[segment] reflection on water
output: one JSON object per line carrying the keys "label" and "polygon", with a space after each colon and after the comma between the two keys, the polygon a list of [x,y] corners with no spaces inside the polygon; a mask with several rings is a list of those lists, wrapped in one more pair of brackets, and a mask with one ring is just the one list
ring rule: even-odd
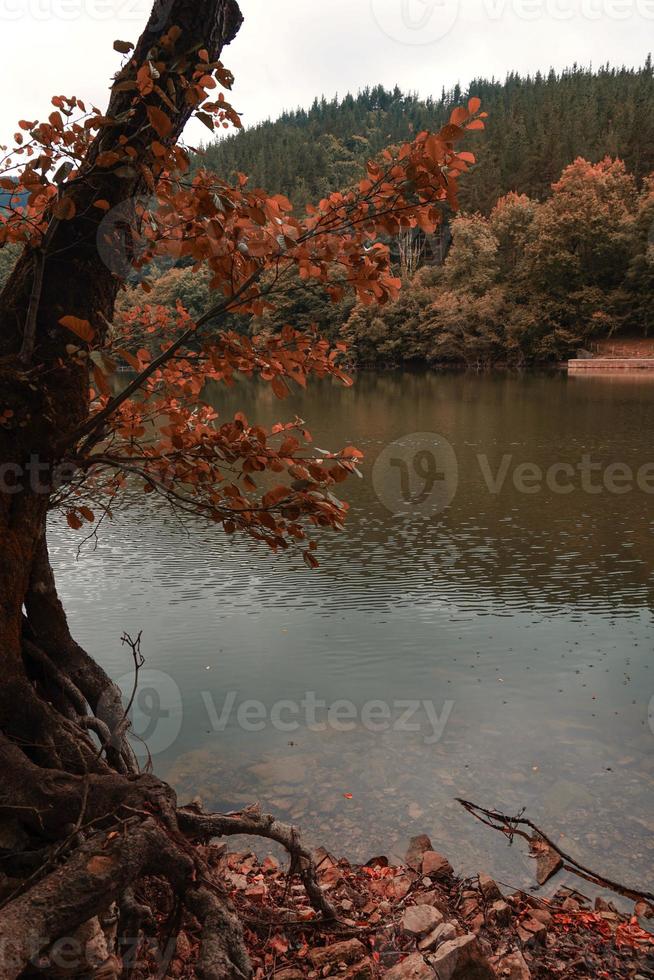
{"label": "reflection on water", "polygon": [[[143,715],[156,711],[155,764],[187,795],[199,794],[212,806],[234,808],[259,797],[338,851],[358,857],[393,847],[412,833],[426,830],[462,869],[490,868],[518,885],[528,872],[520,857],[456,806],[457,794],[512,813],[524,806],[582,860],[624,880],[626,867],[640,887],[652,887],[654,734],[647,717],[654,686],[651,659],[653,524],[646,469],[639,488],[634,474],[653,461],[654,385],[645,379],[538,377],[517,378],[388,374],[361,376],[351,391],[323,383],[282,405],[260,386],[214,392],[217,409],[230,414],[237,406],[262,423],[297,414],[309,421],[318,446],[357,445],[365,451],[364,479],[344,485],[352,510],[346,533],[324,538],[319,571],[306,570],[297,555],[273,556],[242,541],[231,547],[213,527],[182,525],[150,500],[132,501],[101,534],[99,546],[76,561],[70,533],[53,528],[53,549],[59,581],[76,634],[118,678],[130,669],[119,634],[143,629],[148,666],[171,676],[180,698],[143,701]],[[392,512],[384,506],[401,476],[399,464],[371,471],[376,458],[392,441],[432,431],[453,446],[459,471],[456,495],[446,510],[430,514],[405,505]],[[356,712],[348,731],[319,730],[301,709],[299,730],[269,723],[270,708],[282,699],[300,705],[307,691],[328,704],[347,698]],[[400,701],[427,701],[445,721],[441,739],[431,740],[427,715],[417,731],[373,730],[361,721],[363,705],[377,699],[395,708]],[[572,466],[571,491],[534,490],[533,466],[523,486],[515,468],[528,462],[546,474],[555,463]],[[237,713],[247,699],[260,701],[267,715],[259,729]],[[584,454],[590,457],[589,483],[583,483]]]}

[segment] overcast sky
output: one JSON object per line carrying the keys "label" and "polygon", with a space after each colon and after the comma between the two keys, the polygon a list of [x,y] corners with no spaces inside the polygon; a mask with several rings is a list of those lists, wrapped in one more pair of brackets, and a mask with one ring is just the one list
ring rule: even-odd
{"label": "overcast sky", "polygon": [[[245,23],[236,41],[222,55],[237,79],[232,101],[242,113],[245,125],[276,115],[283,109],[309,105],[316,95],[342,93],[380,82],[429,95],[458,82],[464,87],[476,75],[503,78],[508,71],[533,72],[579,64],[637,65],[643,63],[654,38],[654,0],[319,0],[241,0]],[[8,140],[18,118],[43,118],[52,94],[76,94],[104,108],[108,82],[120,59],[111,46],[115,38],[135,41],[150,9],[150,0],[0,0],[0,141]],[[186,134],[193,141],[207,132],[200,127]]]}

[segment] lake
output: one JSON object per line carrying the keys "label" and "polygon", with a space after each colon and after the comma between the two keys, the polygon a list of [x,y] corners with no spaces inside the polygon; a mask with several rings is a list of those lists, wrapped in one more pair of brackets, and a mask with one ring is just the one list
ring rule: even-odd
{"label": "lake", "polygon": [[654,673],[652,665],[654,446],[654,382],[643,377],[489,376],[388,373],[361,375],[351,390],[322,382],[282,404],[265,387],[248,384],[214,394],[221,415],[239,409],[264,424],[301,415],[323,449],[353,444],[364,450],[363,480],[351,479],[340,489],[352,506],[345,533],[322,539],[319,570],[306,569],[298,552],[275,556],[240,539],[233,546],[215,527],[180,521],[150,499],[129,501],[76,558],[76,536],[53,523],[51,546],[58,582],[77,639],[129,689],[132,661],[119,636],[142,630],[146,664],[134,715],[135,730],[147,739],[157,771],[171,779],[183,797],[201,796],[206,806],[234,810],[257,799],[281,817],[299,822],[310,840],[354,859],[402,853],[409,835],[425,831],[461,872],[489,871],[511,886],[533,883],[533,868],[523,852],[474,820],[454,801],[457,795],[513,815],[522,809],[578,858],[606,875],[651,890],[654,876]]}

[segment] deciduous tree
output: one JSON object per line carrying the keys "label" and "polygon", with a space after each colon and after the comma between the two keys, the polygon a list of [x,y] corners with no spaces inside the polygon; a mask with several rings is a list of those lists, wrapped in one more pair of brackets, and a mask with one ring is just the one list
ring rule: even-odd
{"label": "deciduous tree", "polygon": [[[267,430],[241,413],[223,419],[202,399],[206,384],[246,376],[270,385],[279,399],[315,374],[350,383],[340,364],[342,350],[290,324],[270,337],[246,336],[231,329],[231,317],[264,315],[287,275],[321,284],[334,299],[351,289],[363,305],[386,304],[399,292],[384,241],[411,227],[433,232],[443,203],[455,208],[457,178],[472,160],[455,147],[467,129],[482,128],[478,99],[457,110],[438,133],[426,133],[368,163],[366,176],[351,190],[331,193],[298,218],[287,199],[250,185],[243,175],[233,184],[201,168],[191,171],[189,153],[178,140],[192,114],[211,128],[241,125],[225,94],[233,81],[219,56],[242,22],[235,0],[158,0],[139,43],[115,42],[123,58],[106,112],[88,106],[76,96],[55,98],[47,121],[24,120],[2,162],[0,185],[10,198],[0,226],[0,243],[24,248],[0,296],[0,625],[3,683],[0,693],[0,761],[4,778],[1,816],[19,842],[2,866],[9,876],[25,880],[7,897],[0,921],[1,976],[17,977],[30,956],[118,901],[123,932],[138,914],[129,888],[144,874],[165,876],[181,904],[209,922],[196,974],[203,977],[245,976],[250,970],[239,924],[224,894],[206,886],[202,858],[192,844],[219,834],[258,832],[287,845],[316,908],[331,913],[294,831],[254,812],[226,817],[180,808],[170,787],[135,765],[120,693],[94,659],[72,638],[48,557],[46,519],[52,507],[62,508],[72,529],[94,524],[129,481],[183,512],[203,515],[228,534],[243,533],[278,550],[297,543],[310,566],[316,564],[316,531],[342,527],[347,508],[333,492],[358,464],[357,449],[315,450],[301,420],[283,421]],[[164,257],[206,272],[211,297],[204,312],[148,305],[148,266]],[[117,293],[133,277],[140,276],[145,305],[124,315],[116,308]],[[107,381],[117,358],[130,364],[135,375],[117,395]]]}

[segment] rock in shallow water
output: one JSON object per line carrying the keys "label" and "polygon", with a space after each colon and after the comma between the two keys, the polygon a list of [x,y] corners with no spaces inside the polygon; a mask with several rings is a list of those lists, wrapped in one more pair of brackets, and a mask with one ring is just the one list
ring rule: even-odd
{"label": "rock in shallow water", "polygon": [[406,865],[415,871],[421,871],[422,859],[425,852],[433,850],[430,838],[425,833],[411,838],[406,854],[405,859]]}
{"label": "rock in shallow water", "polygon": [[452,866],[444,856],[432,850],[428,850],[423,853],[422,860],[422,874],[434,877],[444,877],[452,874],[453,870]]}

